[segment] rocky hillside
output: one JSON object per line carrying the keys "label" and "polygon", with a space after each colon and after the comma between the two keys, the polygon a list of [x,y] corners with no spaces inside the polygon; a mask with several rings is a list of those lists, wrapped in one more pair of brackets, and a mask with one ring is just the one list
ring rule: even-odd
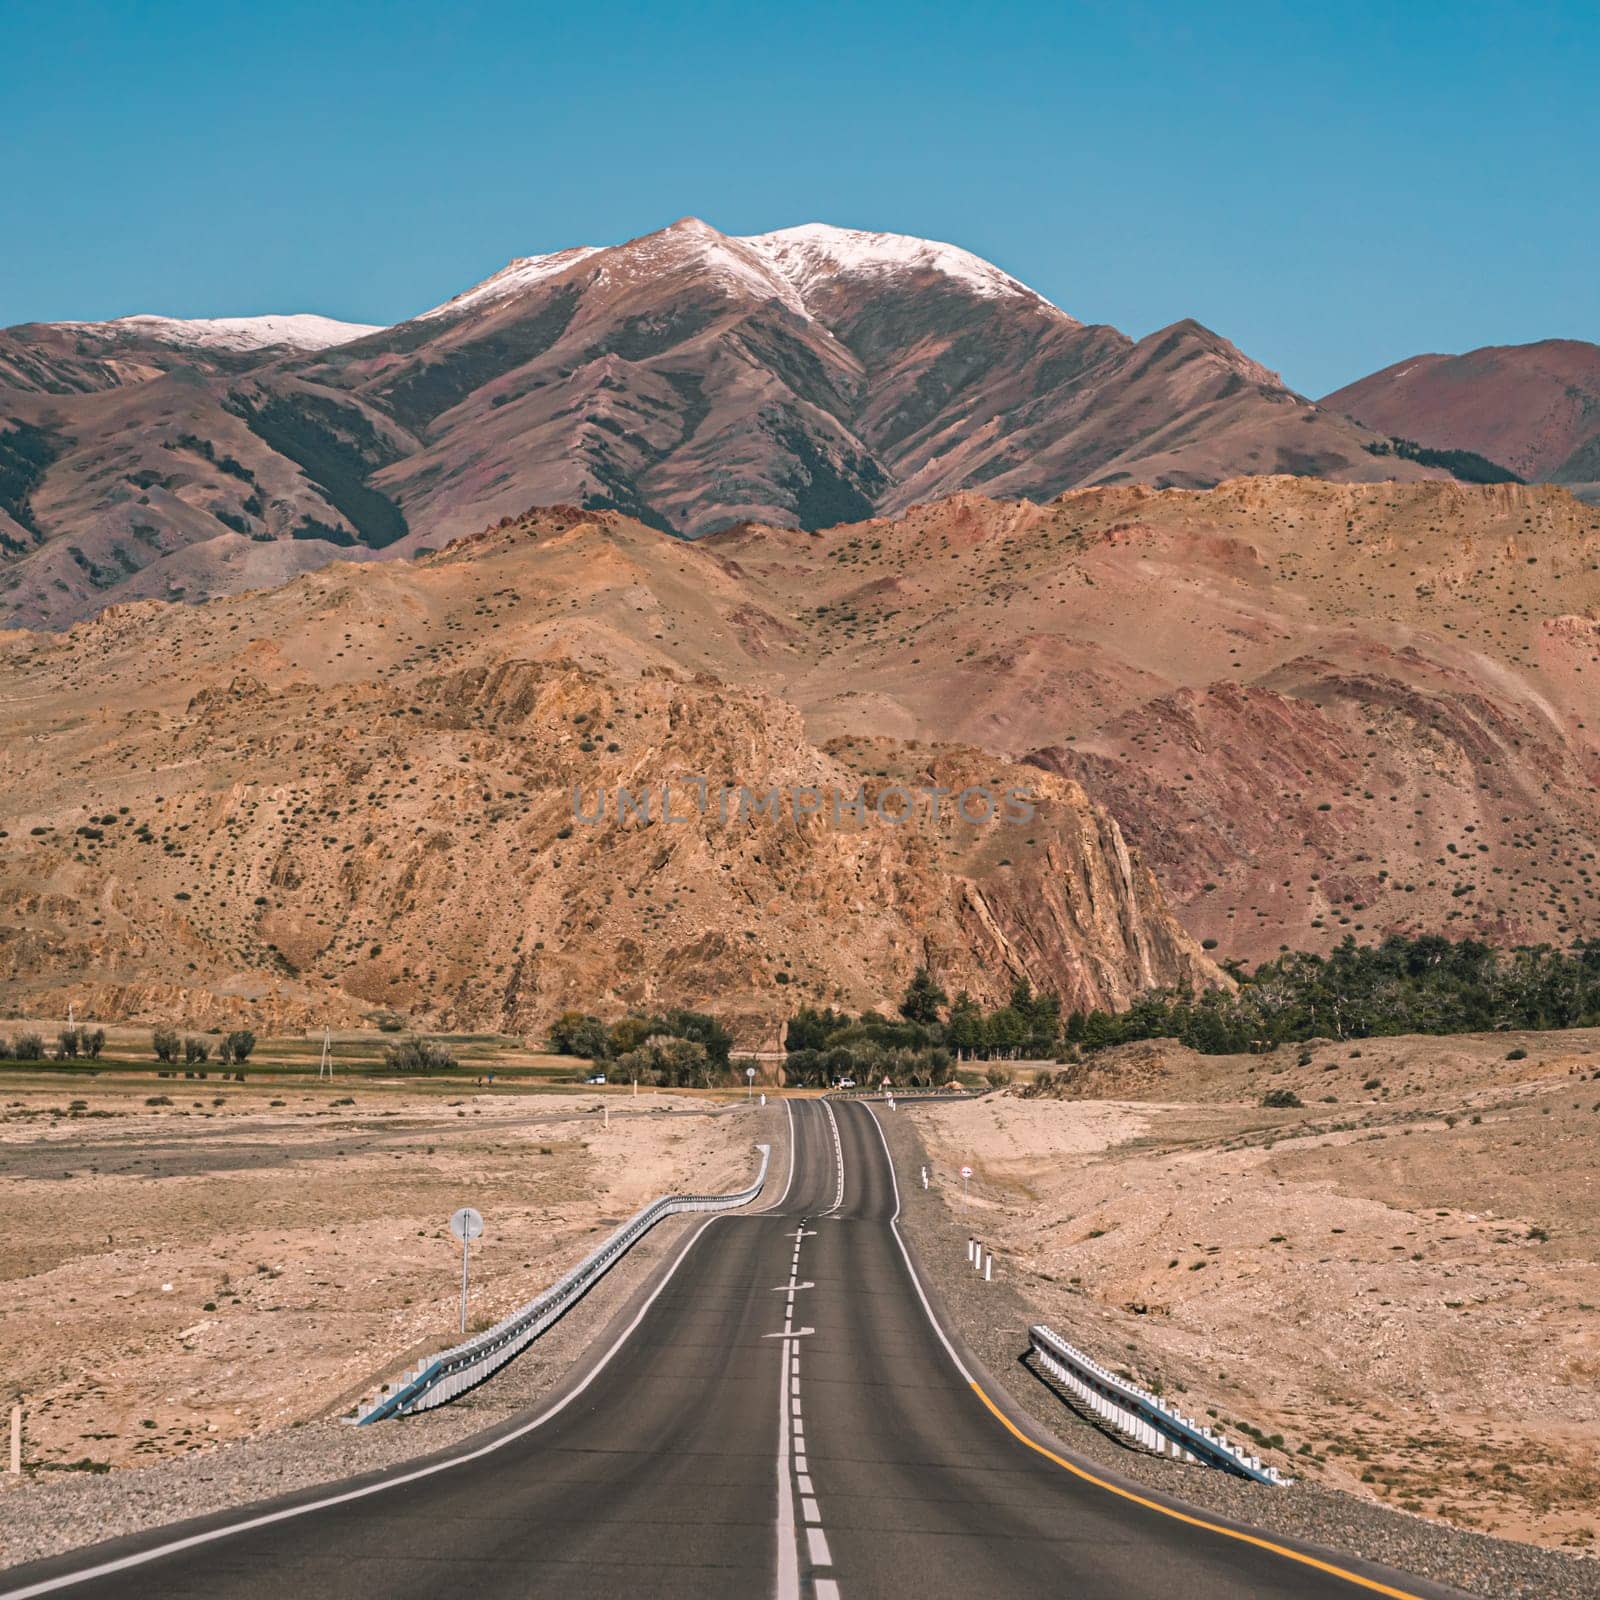
{"label": "rocky hillside", "polygon": [[584,661],[705,673],[785,699],[802,710],[810,738],[949,739],[1077,778],[1118,820],[1194,933],[1248,959],[1392,930],[1474,932],[1504,943],[1600,934],[1593,844],[1600,702],[1600,515],[1555,487],[1334,484],[1281,478],[1237,480],[1209,493],[1125,488],[1073,492],[1046,506],[965,496],[892,518],[812,534],[750,526],[685,546],[620,519],[538,517],[494,531],[463,549],[534,547],[547,603],[536,646]]}
{"label": "rocky hillside", "polygon": [[1594,838],[1600,830],[1600,514],[1556,488],[1435,484],[1366,486],[1279,479],[1238,480],[1208,493],[1122,489],[1074,492],[1045,507],[962,498],[891,520],[809,536],[750,530],[706,542],[776,614],[798,617],[804,636],[751,662],[758,673],[778,665],[819,737],[871,728],[910,738],[939,732],[1076,778],[1119,819],[1192,929],[1235,956],[1255,957],[1393,930],[1475,932],[1503,943],[1600,935]]}
{"label": "rocky hillside", "polygon": [[25,626],[64,626],[110,603],[149,597],[192,601],[280,581],[347,553],[411,556],[541,503],[617,509],[654,527],[693,537],[753,519],[808,530],[904,509],[965,488],[1044,501],[1074,485],[1135,481],[1203,487],[1240,473],[1292,473],[1368,481],[1446,476],[1442,468],[1383,453],[1380,435],[1300,396],[1217,334],[1185,320],[1136,342],[1111,327],[1084,325],[996,267],[948,244],[813,225],[740,239],[690,219],[613,248],[576,248],[518,261],[448,303],[392,328],[373,329],[305,317],[25,325],[0,332],[0,611]]}
{"label": "rocky hillside", "polygon": [[[15,1005],[87,970],[113,1008],[181,1005],[219,1016],[247,998],[286,1018],[357,1014],[390,1004],[441,1022],[525,1025],[564,1004],[717,999],[755,1034],[797,999],[882,1004],[918,961],[990,997],[1017,972],[1076,1001],[1109,1000],[1210,971],[1188,934],[1245,960],[1398,931],[1474,933],[1503,944],[1600,936],[1600,514],[1554,486],[1340,485],[1285,477],[1239,479],[1208,492],[1122,487],[1072,492],[1047,505],[964,496],[892,517],[815,532],[753,524],[687,543],[614,512],[539,510],[414,561],[332,565],[277,588],[191,607],[129,604],[63,633],[0,634],[0,817],[0,972]],[[834,789],[1031,784],[1043,795],[1036,826],[888,825],[589,827],[572,819],[570,791],[659,785],[697,776],[717,784]]]}
{"label": "rocky hillside", "polygon": [[[275,591],[185,608],[148,603],[117,608],[62,635],[0,635],[5,735],[0,765],[0,1005],[36,1015],[75,1001],[98,1015],[306,1025],[395,1011],[425,1026],[533,1030],[565,1007],[714,1006],[750,1045],[775,1042],[780,1021],[798,1003],[891,1004],[918,963],[996,1001],[1019,974],[1077,1004],[1120,1005],[1147,986],[1213,982],[1219,974],[1177,922],[1116,824],[1074,783],[958,746],[847,739],[819,747],[790,704],[668,663],[647,627],[636,644],[560,642],[579,599],[549,586],[546,560],[581,550],[592,582],[628,582],[620,552],[634,545],[668,578],[675,562],[715,563],[611,513],[485,539],[420,564],[334,565]],[[877,796],[891,786],[1033,791],[1029,822],[967,821],[923,798],[905,825],[875,815]],[[718,805],[719,786],[781,787],[791,815],[781,821]],[[617,788],[656,795],[652,821],[616,820]],[[795,788],[825,796],[823,815],[793,820]],[[682,823],[661,820],[663,784]],[[687,777],[711,786],[704,812]],[[646,617],[645,589],[626,585]],[[864,818],[847,806],[864,788]]]}

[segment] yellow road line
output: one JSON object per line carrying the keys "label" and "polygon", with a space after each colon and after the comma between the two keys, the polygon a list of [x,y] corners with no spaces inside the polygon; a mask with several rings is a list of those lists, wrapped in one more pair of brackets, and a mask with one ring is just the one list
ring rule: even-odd
{"label": "yellow road line", "polygon": [[971,1381],[972,1389],[992,1415],[1021,1443],[1073,1475],[1119,1497],[1178,1521],[1270,1552],[1394,1600],[1423,1600],[1413,1592],[1391,1586],[1262,1537],[1231,1528],[1185,1513],[1116,1485],[1076,1465],[1031,1439],[1002,1412],[977,1382]]}

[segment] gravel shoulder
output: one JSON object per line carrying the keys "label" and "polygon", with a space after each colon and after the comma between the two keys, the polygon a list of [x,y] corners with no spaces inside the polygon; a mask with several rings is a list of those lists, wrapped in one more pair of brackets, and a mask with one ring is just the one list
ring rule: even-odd
{"label": "gravel shoulder", "polygon": [[[1229,1518],[1454,1586],[1484,1600],[1600,1600],[1600,1560],[1464,1531],[1366,1501],[1334,1489],[1303,1480],[1283,1489],[1258,1486],[1200,1467],[1182,1465],[1137,1451],[1071,1407],[1026,1361],[1029,1324],[1042,1319],[1045,1284],[1035,1284],[1011,1262],[996,1260],[997,1280],[984,1284],[965,1263],[971,1215],[962,1216],[958,1178],[947,1191],[936,1178],[926,1193],[915,1175],[929,1160],[919,1123],[931,1111],[904,1104],[896,1113],[879,1113],[901,1181],[903,1229],[923,1272],[968,1346],[1017,1404],[1087,1461],[1102,1464],[1129,1478]],[[1078,1339],[1098,1358],[1115,1364],[1119,1351],[1096,1347],[1095,1332],[1063,1325],[1058,1313],[1049,1319],[1065,1337]]]}
{"label": "gravel shoulder", "polygon": [[[102,1475],[41,1479],[0,1475],[0,1569],[134,1533],[347,1479],[429,1456],[508,1424],[548,1397],[586,1358],[607,1348],[704,1218],[684,1215],[659,1223],[570,1311],[505,1370],[452,1405],[416,1416],[358,1428],[327,1416],[256,1438],[237,1440],[178,1458]],[[773,1151],[764,1203],[781,1190],[788,1163],[787,1119],[779,1102],[740,1118],[752,1142],[770,1142]]]}

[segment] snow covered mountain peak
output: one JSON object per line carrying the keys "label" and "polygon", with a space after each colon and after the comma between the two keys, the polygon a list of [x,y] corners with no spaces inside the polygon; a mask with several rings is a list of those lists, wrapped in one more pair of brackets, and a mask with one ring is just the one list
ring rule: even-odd
{"label": "snow covered mountain peak", "polygon": [[851,277],[899,278],[936,273],[968,293],[983,299],[1017,299],[1048,307],[1044,297],[982,258],[951,244],[904,235],[863,231],[813,223],[752,236],[728,236],[696,217],[685,217],[660,230],[613,247],[581,246],[519,259],[449,301],[421,314],[420,320],[482,308],[521,293],[594,257],[596,284],[630,285],[686,271],[711,280],[731,296],[778,301],[794,314],[809,320],[811,299],[837,279]]}
{"label": "snow covered mountain peak", "polygon": [[306,351],[335,347],[383,330],[383,326],[351,323],[312,314],[265,315],[240,317],[184,319],[137,313],[105,322],[61,324],[70,327],[110,334],[138,334],[164,343],[189,348],[253,351],[281,346]]}
{"label": "snow covered mountain peak", "polygon": [[733,296],[766,300],[777,299],[799,317],[810,317],[803,298],[788,278],[746,240],[726,235],[697,218],[686,217],[657,232],[631,241],[608,252],[601,276],[645,281],[683,271],[708,277]]}
{"label": "snow covered mountain peak", "polygon": [[832,279],[845,276],[901,276],[924,272],[938,273],[980,298],[1017,297],[1049,305],[1038,293],[984,259],[954,245],[905,235],[841,228],[819,223],[810,223],[738,240],[788,281],[802,298]]}

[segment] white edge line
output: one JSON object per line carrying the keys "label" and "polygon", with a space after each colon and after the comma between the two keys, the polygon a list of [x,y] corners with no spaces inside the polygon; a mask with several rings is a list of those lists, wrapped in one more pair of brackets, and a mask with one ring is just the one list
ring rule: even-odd
{"label": "white edge line", "polygon": [[[789,1148],[789,1162],[787,1179],[783,1192],[771,1206],[764,1208],[764,1212],[757,1214],[774,1213],[780,1210],[786,1202],[794,1181],[796,1165],[796,1145],[792,1099],[785,1097],[784,1104],[788,1120]],[[6,1596],[0,1595],[0,1600],[7,1600]]]}
{"label": "white edge line", "polygon": [[[552,1406],[521,1426],[467,1453],[367,1485],[179,1539],[149,1549],[17,1589],[0,1590],[0,1600],[22,1600],[59,1591],[90,1580],[141,1566],[166,1556],[235,1535],[364,1498],[479,1460],[532,1432],[562,1412],[588,1388],[616,1356],[676,1274],[685,1258],[707,1228],[731,1213],[717,1213],[707,1217],[689,1238],[665,1275],[615,1341],[577,1386]],[[786,1100],[790,1124],[790,1174],[778,1206],[783,1205],[794,1179],[793,1104]]]}
{"label": "white edge line", "polygon": [[822,1102],[831,1125],[838,1179],[834,1204],[823,1215],[832,1215],[841,1209],[844,1201],[845,1173],[842,1151],[842,1142],[833,1106],[825,1097]]}
{"label": "white edge line", "polygon": [[[909,1275],[929,1322],[957,1370],[969,1385],[975,1381],[960,1358],[934,1313],[900,1231],[898,1221],[901,1211],[901,1198],[893,1161],[881,1123],[870,1105],[861,1102],[877,1129],[890,1172],[895,1202],[895,1208],[890,1224]],[[5,1596],[0,1596],[0,1600],[10,1600]]]}

